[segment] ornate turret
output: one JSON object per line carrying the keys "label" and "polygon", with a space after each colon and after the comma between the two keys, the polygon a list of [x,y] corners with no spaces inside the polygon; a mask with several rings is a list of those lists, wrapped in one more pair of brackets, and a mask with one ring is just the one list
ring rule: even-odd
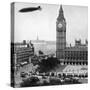
{"label": "ornate turret", "polygon": [[85,43],[87,46],[88,44],[88,40],[86,38]]}

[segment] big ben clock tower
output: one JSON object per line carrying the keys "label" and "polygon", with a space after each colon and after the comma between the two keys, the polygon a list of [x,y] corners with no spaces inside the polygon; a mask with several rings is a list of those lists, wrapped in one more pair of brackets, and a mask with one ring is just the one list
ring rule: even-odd
{"label": "big ben clock tower", "polygon": [[59,59],[64,59],[64,50],[66,47],[66,22],[64,16],[62,5],[60,7],[59,14],[57,18],[56,25],[56,57]]}

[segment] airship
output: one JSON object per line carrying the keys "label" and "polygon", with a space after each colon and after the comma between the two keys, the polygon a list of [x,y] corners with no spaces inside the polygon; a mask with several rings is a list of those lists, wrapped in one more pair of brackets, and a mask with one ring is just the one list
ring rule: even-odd
{"label": "airship", "polygon": [[22,13],[27,12],[32,12],[37,10],[41,10],[42,9],[39,5],[38,7],[33,7],[23,8],[18,11]]}

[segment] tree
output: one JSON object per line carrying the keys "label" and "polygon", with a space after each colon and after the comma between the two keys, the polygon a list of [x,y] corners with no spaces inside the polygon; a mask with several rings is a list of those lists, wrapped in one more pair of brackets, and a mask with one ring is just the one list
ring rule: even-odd
{"label": "tree", "polygon": [[59,64],[59,60],[55,58],[51,57],[50,57],[46,59],[42,59],[40,63],[39,61],[39,71],[41,72],[45,72],[49,71],[53,69]]}
{"label": "tree", "polygon": [[39,51],[39,55],[43,55],[44,54],[40,49]]}

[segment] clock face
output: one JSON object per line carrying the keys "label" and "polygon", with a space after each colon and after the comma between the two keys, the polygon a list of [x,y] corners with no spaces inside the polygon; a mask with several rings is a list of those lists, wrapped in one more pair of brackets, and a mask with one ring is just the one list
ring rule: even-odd
{"label": "clock face", "polygon": [[60,22],[58,25],[59,28],[62,28],[62,24]]}

